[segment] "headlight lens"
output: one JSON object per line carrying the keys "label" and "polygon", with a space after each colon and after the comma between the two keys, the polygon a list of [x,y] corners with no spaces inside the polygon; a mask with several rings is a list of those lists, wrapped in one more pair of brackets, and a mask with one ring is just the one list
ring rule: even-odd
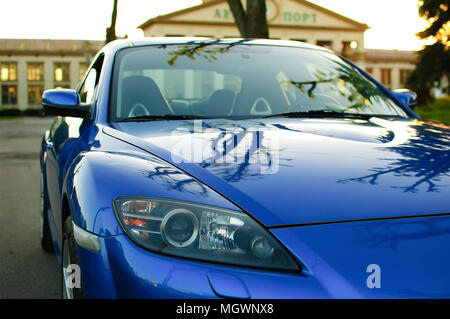
{"label": "headlight lens", "polygon": [[123,197],[114,200],[114,209],[121,225],[127,235],[139,245],[156,252],[176,256],[221,263],[261,268],[284,270],[299,270],[299,266],[284,248],[261,226],[248,216],[241,212],[191,203],[155,198],[135,198]]}

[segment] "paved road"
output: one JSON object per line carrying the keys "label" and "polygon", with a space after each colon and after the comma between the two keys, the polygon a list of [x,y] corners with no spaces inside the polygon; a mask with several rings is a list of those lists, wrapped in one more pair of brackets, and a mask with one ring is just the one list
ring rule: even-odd
{"label": "paved road", "polygon": [[52,118],[29,118],[14,120],[0,120],[0,298],[60,298],[60,282],[57,263],[55,255],[41,251],[40,244],[39,192],[40,188],[39,148],[42,135],[52,122]]}

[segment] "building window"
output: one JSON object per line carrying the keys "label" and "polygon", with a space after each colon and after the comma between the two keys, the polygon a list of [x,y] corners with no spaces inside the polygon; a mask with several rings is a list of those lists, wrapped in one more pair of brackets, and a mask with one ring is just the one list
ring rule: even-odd
{"label": "building window", "polygon": [[332,41],[324,40],[319,40],[315,43],[319,46],[322,46],[323,47],[331,50],[332,48]]}
{"label": "building window", "polygon": [[44,90],[43,86],[37,85],[35,86],[28,86],[28,105],[31,106],[39,106],[41,103],[42,95]]}
{"label": "building window", "polygon": [[44,67],[43,63],[28,63],[27,66],[27,80],[30,82],[39,82],[44,80]]}
{"label": "building window", "polygon": [[381,68],[381,83],[387,87],[389,89],[391,89],[391,76],[392,70],[387,68],[383,68],[382,70]]}
{"label": "building window", "polygon": [[1,98],[2,106],[15,105],[17,105],[17,85],[2,85],[1,88]]}
{"label": "building window", "polygon": [[55,63],[54,66],[54,81],[57,82],[69,82],[70,80],[70,63]]}
{"label": "building window", "polygon": [[408,79],[411,73],[411,70],[405,69],[401,69],[400,72],[400,85],[404,87],[405,86]]}
{"label": "building window", "polygon": [[71,88],[70,84],[55,84],[55,89],[71,89]]}
{"label": "building window", "polygon": [[82,80],[87,69],[87,64],[83,62],[80,62],[79,65],[79,78],[80,82]]}
{"label": "building window", "polygon": [[183,34],[166,34],[165,37],[185,37],[185,35]]}
{"label": "building window", "polygon": [[4,62],[0,63],[0,79],[2,82],[15,81],[17,80],[17,63],[15,62]]}
{"label": "building window", "polygon": [[1,92],[1,106],[17,106],[17,87],[16,83],[17,79],[17,62],[0,62],[0,70]]}
{"label": "building window", "polygon": [[341,54],[345,57],[351,57],[353,54],[354,56],[354,49],[357,47],[354,47],[353,43],[357,42],[355,41],[343,41],[341,45]]}
{"label": "building window", "polygon": [[210,96],[214,90],[214,73],[212,72],[204,72],[201,77],[202,84],[202,88],[201,89],[202,93],[206,95],[206,96]]}

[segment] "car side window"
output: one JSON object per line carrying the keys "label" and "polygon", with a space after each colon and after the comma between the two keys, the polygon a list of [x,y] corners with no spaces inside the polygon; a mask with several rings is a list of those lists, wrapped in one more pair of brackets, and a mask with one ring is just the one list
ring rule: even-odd
{"label": "car side window", "polygon": [[80,91],[80,102],[83,103],[88,103],[93,102],[94,96],[95,96],[94,91],[95,93],[96,83],[97,73],[96,69],[91,69],[88,74],[84,83]]}
{"label": "car side window", "polygon": [[101,69],[103,61],[103,56],[100,56],[88,72],[83,84],[79,90],[80,100],[81,103],[91,103],[94,101],[100,76]]}

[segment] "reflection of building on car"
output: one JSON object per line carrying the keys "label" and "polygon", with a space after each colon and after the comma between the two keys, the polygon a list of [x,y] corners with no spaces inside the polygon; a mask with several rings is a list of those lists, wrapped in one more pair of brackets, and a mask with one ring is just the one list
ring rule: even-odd
{"label": "reflection of building on car", "polygon": [[[118,75],[122,81],[117,86],[119,98],[113,108],[112,119],[120,119],[133,116],[174,114],[183,115],[214,116],[264,116],[295,111],[304,112],[315,110],[323,110],[381,114],[388,115],[401,115],[390,101],[384,97],[376,86],[364,81],[360,74],[332,54],[324,52],[320,55],[303,55],[301,64],[294,62],[288,48],[275,47],[268,50],[263,47],[242,47],[238,50],[233,47],[243,41],[230,41],[228,45],[215,45],[216,41],[212,40],[208,46],[202,45],[189,47],[177,46],[163,49],[147,50],[137,50],[123,57],[119,54],[119,61],[122,61],[123,69]],[[278,61],[276,65],[267,65],[268,56]],[[172,59],[169,68],[165,62],[171,57],[177,57]],[[262,70],[259,65],[266,65]]]}

